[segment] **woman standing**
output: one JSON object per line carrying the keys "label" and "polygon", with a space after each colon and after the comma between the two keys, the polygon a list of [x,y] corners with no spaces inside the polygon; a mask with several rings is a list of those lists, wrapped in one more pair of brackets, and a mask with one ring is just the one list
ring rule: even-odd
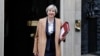
{"label": "woman standing", "polygon": [[35,56],[61,56],[61,50],[60,45],[60,41],[64,39],[59,39],[60,35],[60,30],[62,23],[61,25],[61,20],[60,19],[55,17],[55,16],[58,11],[55,5],[49,5],[46,9],[47,17],[41,18],[38,23],[35,37],[34,41],[34,45],[33,52]]}

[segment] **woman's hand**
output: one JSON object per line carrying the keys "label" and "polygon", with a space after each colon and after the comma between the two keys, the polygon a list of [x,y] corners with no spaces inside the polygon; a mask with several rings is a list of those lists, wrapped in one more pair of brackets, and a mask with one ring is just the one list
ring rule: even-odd
{"label": "woman's hand", "polygon": [[65,36],[63,37],[62,38],[61,36],[60,41],[64,41],[65,40]]}
{"label": "woman's hand", "polygon": [[37,54],[33,56],[38,56],[38,54]]}
{"label": "woman's hand", "polygon": [[38,56],[38,52],[37,54],[34,54],[34,56]]}

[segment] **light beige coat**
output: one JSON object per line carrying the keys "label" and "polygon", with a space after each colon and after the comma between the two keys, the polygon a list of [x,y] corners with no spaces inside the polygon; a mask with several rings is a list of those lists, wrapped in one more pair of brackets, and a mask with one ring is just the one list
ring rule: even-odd
{"label": "light beige coat", "polygon": [[[46,28],[46,19],[48,18],[44,17],[46,18],[41,18],[38,23],[37,28],[37,29],[34,40],[34,44],[33,53],[36,54],[38,53],[38,56],[44,56],[46,47],[46,42],[47,40],[45,31],[46,32],[45,30]],[[55,46],[56,52],[56,56],[61,56],[61,49],[59,41],[60,29],[60,28],[62,24],[61,25],[61,20],[57,18],[55,18],[55,24],[56,22],[55,27],[56,25],[55,30]]]}

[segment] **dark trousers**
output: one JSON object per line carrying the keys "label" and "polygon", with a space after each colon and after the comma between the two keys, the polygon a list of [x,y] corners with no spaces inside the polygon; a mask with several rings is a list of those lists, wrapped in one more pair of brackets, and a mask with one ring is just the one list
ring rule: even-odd
{"label": "dark trousers", "polygon": [[55,53],[50,52],[46,52],[45,55],[46,56],[56,56]]}

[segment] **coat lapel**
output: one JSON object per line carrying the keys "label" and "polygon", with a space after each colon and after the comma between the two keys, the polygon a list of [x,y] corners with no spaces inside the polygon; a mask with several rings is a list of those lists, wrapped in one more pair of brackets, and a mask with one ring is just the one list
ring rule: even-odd
{"label": "coat lapel", "polygon": [[60,27],[59,23],[61,22],[57,22],[59,21],[55,18],[55,37],[57,38],[59,34]]}
{"label": "coat lapel", "polygon": [[56,19],[55,22],[55,27],[56,25],[55,30],[55,46],[56,52],[56,56],[60,56],[60,47],[58,46],[60,46],[59,42],[60,30],[60,23],[58,19]]}

